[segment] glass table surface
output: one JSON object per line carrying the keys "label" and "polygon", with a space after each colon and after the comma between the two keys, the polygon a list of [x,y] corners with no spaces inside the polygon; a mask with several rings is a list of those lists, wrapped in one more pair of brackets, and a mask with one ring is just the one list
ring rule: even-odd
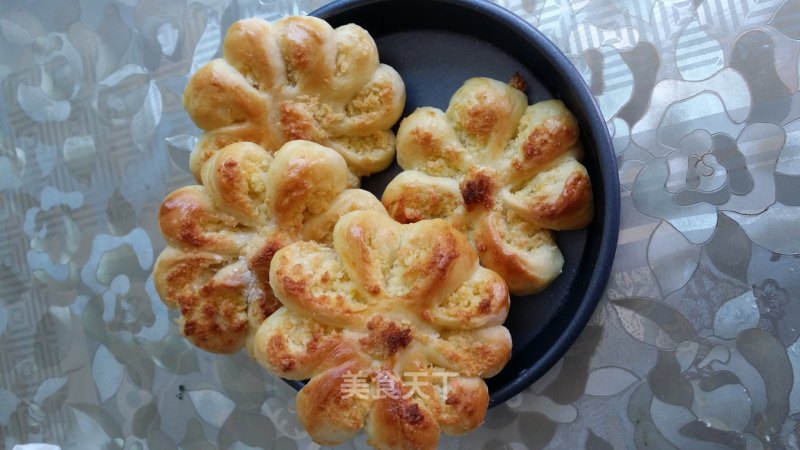
{"label": "glass table surface", "polygon": [[[800,0],[496,0],[547,35],[569,58],[589,84],[611,131],[619,170],[622,209],[618,248],[607,288],[591,322],[565,356],[543,377],[518,396],[490,410],[482,427],[463,437],[442,437],[440,449],[625,448],[690,449],[788,449],[800,447],[800,166]],[[183,109],[181,96],[190,74],[217,55],[227,26],[248,16],[274,20],[286,15],[304,14],[330,2],[322,0],[7,0],[0,3],[0,339],[0,449],[43,441],[77,449],[317,448],[295,418],[294,390],[241,353],[225,357],[197,350],[181,337],[173,318],[156,294],[151,273],[155,257],[166,246],[155,219],[166,193],[194,181],[188,169],[189,154],[199,133]],[[340,448],[366,448],[364,435]]]}

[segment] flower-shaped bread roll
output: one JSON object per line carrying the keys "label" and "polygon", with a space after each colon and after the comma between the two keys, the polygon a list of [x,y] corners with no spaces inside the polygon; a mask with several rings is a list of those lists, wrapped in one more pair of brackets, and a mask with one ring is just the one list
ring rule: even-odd
{"label": "flower-shaped bread roll", "polygon": [[234,143],[219,151],[203,165],[202,176],[203,185],[185,186],[171,193],[160,207],[159,222],[168,246],[159,256],[154,269],[156,289],[166,306],[180,310],[179,324],[184,335],[197,346],[211,352],[230,353],[239,350],[265,318],[280,306],[269,287],[269,266],[275,252],[296,240],[330,241],[334,225],[341,215],[357,209],[373,209],[385,214],[384,208],[372,194],[359,189],[346,189],[347,167],[343,158],[335,151],[307,141],[292,141],[272,155],[253,143]]}
{"label": "flower-shaped bread roll", "polygon": [[420,108],[402,121],[397,136],[397,155],[400,166],[405,170],[386,187],[382,200],[391,215],[400,222],[407,223],[430,218],[443,218],[468,234],[478,252],[482,265],[495,271],[508,282],[511,293],[519,295],[540,291],[561,273],[563,258],[551,230],[581,229],[590,222],[594,213],[590,180],[585,168],[580,162],[583,156],[578,123],[560,100],[547,100],[528,106],[526,95],[514,86],[524,82],[516,76],[511,85],[486,78],[471,78],[454,94],[446,112],[433,108]]}
{"label": "flower-shaped bread roll", "polygon": [[[400,116],[405,102],[405,87],[398,73],[389,66],[379,63],[377,48],[369,33],[359,26],[351,24],[334,29],[326,22],[315,17],[291,16],[272,23],[259,19],[247,19],[236,22],[228,29],[223,46],[223,58],[213,60],[198,70],[189,81],[184,93],[184,106],[195,124],[205,131],[192,155],[190,167],[199,180],[201,165],[218,150],[231,143],[245,141],[256,143],[269,151],[275,151],[288,140],[309,140],[333,148],[343,156],[354,176],[368,175],[386,168],[394,157],[395,138],[390,129]],[[351,176],[351,184],[358,182]]]}
{"label": "flower-shaped bread roll", "polygon": [[497,274],[479,266],[476,253],[464,235],[443,220],[429,220],[403,226],[379,211],[355,211],[341,217],[334,230],[332,247],[310,242],[296,242],[275,253],[269,278],[275,294],[284,306],[265,321],[257,331],[252,345],[253,356],[271,371],[286,379],[311,379],[297,396],[297,414],[316,443],[333,446],[351,439],[363,426],[373,447],[434,449],[441,431],[450,434],[463,434],[481,425],[488,403],[488,390],[482,378],[498,373],[510,357],[511,336],[503,324],[510,304],[506,284]]}

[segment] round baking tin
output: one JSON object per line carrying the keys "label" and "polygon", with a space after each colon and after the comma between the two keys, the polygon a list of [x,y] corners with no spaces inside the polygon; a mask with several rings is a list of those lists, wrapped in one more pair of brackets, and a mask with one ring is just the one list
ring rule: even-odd
{"label": "round baking tin", "polygon": [[[619,182],[613,146],[601,112],[584,80],[563,53],[537,29],[509,11],[484,0],[345,0],[333,2],[314,11],[310,14],[324,19],[335,27],[354,22],[369,31],[377,44],[381,61],[395,68],[403,78],[408,93],[403,118],[420,106],[430,106],[446,109],[451,95],[469,78],[481,76],[508,81],[518,71],[528,83],[526,93],[531,103],[551,98],[560,98],[578,119],[586,152],[584,163],[592,180],[596,214],[593,221],[585,230],[558,232],[558,243],[565,258],[563,272],[547,289],[535,295],[512,298],[511,308],[505,325],[511,332],[514,349],[510,361],[498,375],[486,380],[490,391],[490,407],[500,404],[528,387],[554,365],[567,351],[587,324],[601,297],[608,278],[615,253],[619,228]],[[384,172],[362,179],[362,186],[380,198],[386,185],[401,170],[396,163]],[[302,388],[303,382],[289,381],[296,388]]]}

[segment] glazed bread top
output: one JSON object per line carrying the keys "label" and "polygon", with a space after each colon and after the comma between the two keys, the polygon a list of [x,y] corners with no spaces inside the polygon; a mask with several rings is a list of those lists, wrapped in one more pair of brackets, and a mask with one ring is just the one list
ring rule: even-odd
{"label": "glazed bread top", "polygon": [[592,220],[594,211],[590,178],[581,161],[583,153],[578,122],[560,100],[547,100],[528,106],[526,95],[519,88],[523,82],[516,76],[510,85],[487,78],[471,78],[453,95],[446,112],[433,108],[420,108],[403,120],[397,135],[397,159],[404,171],[388,185],[382,199],[391,216],[404,224],[430,218],[443,218],[469,235],[484,266],[497,272],[508,282],[511,293],[521,295],[540,291],[560,274],[564,259],[556,244],[552,231],[582,228]]}
{"label": "glazed bread top", "polygon": [[395,137],[390,129],[399,118],[405,103],[405,86],[395,70],[379,61],[377,47],[368,32],[353,23],[334,29],[322,19],[304,16],[290,16],[272,23],[259,19],[247,19],[236,22],[228,29],[223,46],[223,57],[207,63],[192,76],[184,92],[184,106],[194,123],[204,131],[191,158],[191,169],[199,181],[202,164],[218,150],[232,143],[244,141],[254,142],[272,153],[289,140],[309,140],[333,148],[344,157],[351,171],[350,186],[357,184],[357,177],[377,172],[387,167],[394,157]]}
{"label": "glazed bread top", "polygon": [[385,214],[384,208],[371,193],[358,189],[347,189],[348,170],[344,160],[336,151],[308,141],[291,141],[273,155],[252,143],[234,143],[215,153],[204,165],[201,172],[203,184],[179,188],[167,196],[159,210],[159,223],[168,246],[159,256],[154,267],[155,287],[165,304],[180,311],[179,323],[183,334],[197,346],[211,352],[228,353],[237,352],[260,323],[279,306],[269,285],[269,268],[273,255],[281,248],[299,239],[330,242],[334,225],[341,215],[358,209],[373,209]]}
{"label": "glazed bread top", "polygon": [[509,309],[509,296],[505,282],[495,273],[478,265],[478,257],[464,235],[439,218],[402,226],[380,211],[356,211],[342,216],[334,229],[332,247],[310,242],[298,242],[283,248],[274,255],[269,278],[274,292],[283,306],[260,326],[252,342],[253,356],[272,372],[287,379],[311,379],[298,395],[296,413],[316,443],[332,446],[349,440],[364,427],[370,444],[378,448],[405,448],[434,449],[441,433],[463,434],[481,425],[489,402],[488,391],[483,379],[499,372],[510,357],[511,336],[503,324]]}

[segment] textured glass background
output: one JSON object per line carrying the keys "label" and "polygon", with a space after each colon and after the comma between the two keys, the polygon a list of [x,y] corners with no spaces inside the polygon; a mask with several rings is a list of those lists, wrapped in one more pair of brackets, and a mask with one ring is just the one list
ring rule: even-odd
{"label": "textured glass background", "polygon": [[[568,55],[592,88],[614,137],[622,192],[622,221],[617,255],[606,293],[584,335],[547,375],[519,396],[489,411],[484,426],[465,438],[443,438],[443,449],[619,448],[780,449],[800,446],[800,169],[800,0],[498,0],[501,4],[543,31]],[[328,1],[244,0],[3,0],[0,9],[0,449],[27,442],[51,442],[78,449],[316,448],[294,418],[294,390],[267,374],[244,355],[216,356],[194,349],[183,339],[154,291],[151,273],[154,257],[165,246],[155,219],[160,203],[169,191],[192,182],[187,158],[198,133],[183,110],[180,96],[190,74],[217,54],[225,29],[237,19],[256,16],[270,20],[315,9]],[[342,448],[365,448],[364,436]]]}

